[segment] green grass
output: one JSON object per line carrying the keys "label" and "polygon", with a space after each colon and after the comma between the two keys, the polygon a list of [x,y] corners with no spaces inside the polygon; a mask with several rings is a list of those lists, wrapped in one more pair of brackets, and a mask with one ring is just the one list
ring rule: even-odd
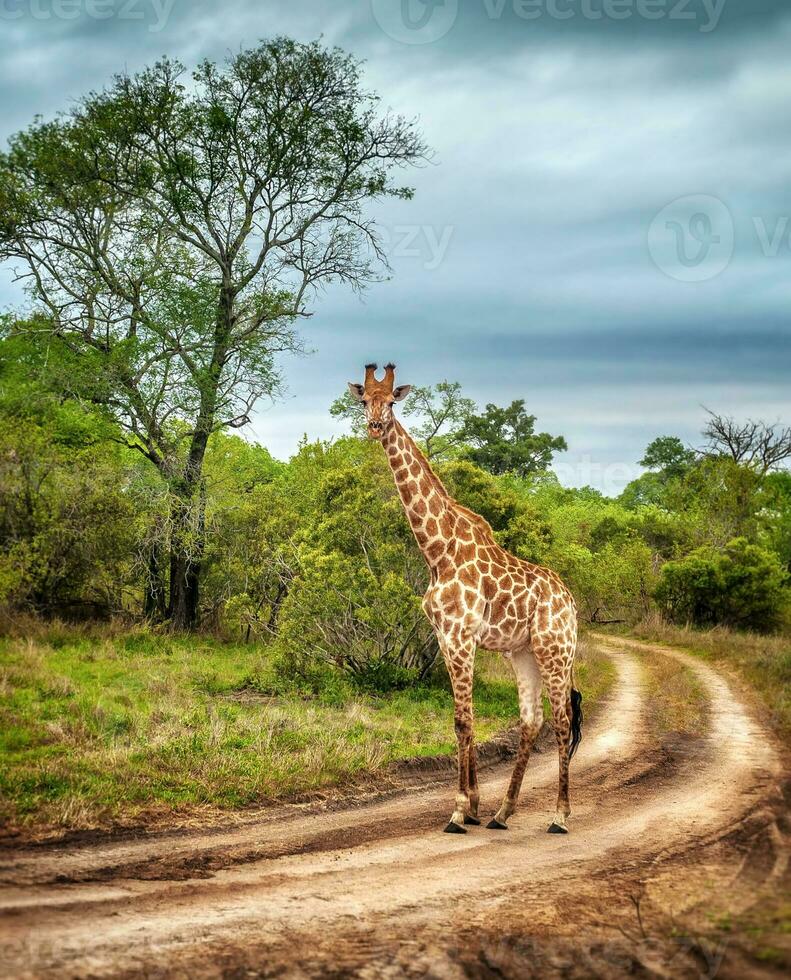
{"label": "green grass", "polygon": [[[443,667],[428,682],[378,696],[358,689],[345,677],[326,671],[326,684],[309,692],[280,674],[275,662],[262,647],[227,644],[201,637],[181,638],[142,631],[116,632],[54,626],[0,639],[0,819],[8,827],[37,835],[139,822],[147,815],[190,812],[197,808],[229,809],[294,796],[329,787],[398,759],[454,752],[453,700]],[[475,693],[476,737],[482,741],[515,723],[519,713],[510,667],[500,656],[481,653],[477,660]],[[612,666],[601,655],[581,649],[577,677],[590,705],[612,684]]]}
{"label": "green grass", "polygon": [[742,633],[721,627],[708,630],[698,630],[673,626],[655,616],[638,624],[630,631],[638,638],[679,647],[710,661],[731,668],[742,676],[766,706],[770,724],[784,737],[791,735],[791,637],[784,635],[764,635],[752,633]]}

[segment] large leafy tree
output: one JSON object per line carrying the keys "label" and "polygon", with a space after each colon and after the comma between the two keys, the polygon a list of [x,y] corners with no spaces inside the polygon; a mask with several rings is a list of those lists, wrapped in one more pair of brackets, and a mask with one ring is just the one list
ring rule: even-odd
{"label": "large leafy tree", "polygon": [[170,618],[176,628],[195,623],[204,535],[202,476],[207,443],[213,431],[246,425],[257,400],[278,391],[277,355],[299,347],[294,324],[307,315],[316,288],[334,280],[358,289],[381,274],[383,255],[365,205],[384,196],[409,197],[412,190],[392,181],[392,169],[419,161],[426,152],[413,123],[378,111],[377,99],[361,87],[358,62],[339,51],[280,38],[240,53],[221,65],[203,62],[188,80],[181,65],[167,59],[135,76],[121,76],[105,91],[94,93],[53,122],[37,122],[11,140],[9,152],[0,155],[0,258],[13,261],[35,300],[35,314],[24,327],[44,344],[68,348],[75,366],[61,380],[66,392],[105,406],[133,446],[157,467],[169,491]]}
{"label": "large leafy tree", "polygon": [[567,445],[564,437],[535,432],[536,417],[526,412],[524,400],[515,400],[506,408],[489,403],[482,414],[468,416],[459,438],[470,445],[465,454],[476,464],[496,475],[509,472],[521,477],[548,469],[556,452],[567,450]]}
{"label": "large leafy tree", "polygon": [[414,386],[403,409],[405,416],[415,419],[416,423],[412,428],[412,433],[425,447],[427,457],[432,461],[439,461],[456,456],[463,441],[463,433],[467,418],[475,412],[476,406],[473,400],[462,395],[460,383],[444,381],[432,386]]}
{"label": "large leafy tree", "polygon": [[627,484],[621,496],[621,501],[627,507],[635,509],[643,505],[660,505],[670,485],[686,476],[695,466],[698,457],[695,451],[685,446],[681,439],[675,436],[659,436],[649,443],[639,464],[649,471]]}
{"label": "large leafy tree", "polygon": [[695,461],[696,455],[694,451],[684,446],[683,442],[676,436],[661,436],[653,440],[647,447],[643,457],[640,461],[640,465],[650,470],[658,472],[665,481],[671,478],[682,476]]}

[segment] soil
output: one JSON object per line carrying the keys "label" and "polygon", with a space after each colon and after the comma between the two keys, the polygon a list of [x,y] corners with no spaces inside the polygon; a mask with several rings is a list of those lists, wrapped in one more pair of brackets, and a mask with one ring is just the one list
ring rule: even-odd
{"label": "soil", "polygon": [[[614,694],[588,723],[572,768],[572,814],[568,836],[546,834],[554,809],[558,759],[550,742],[530,760],[520,806],[505,832],[485,829],[510,777],[510,764],[494,753],[481,783],[483,824],[462,835],[442,834],[453,803],[453,776],[444,768],[410,774],[403,785],[331,806],[287,805],[241,818],[231,825],[20,849],[0,854],[0,967],[4,977],[511,977],[767,977],[788,975],[791,953],[788,920],[790,842],[788,756],[737,683],[682,652],[627,640],[599,637],[618,670]],[[675,658],[693,671],[707,692],[706,730],[696,737],[652,730],[644,667],[659,657]]]}

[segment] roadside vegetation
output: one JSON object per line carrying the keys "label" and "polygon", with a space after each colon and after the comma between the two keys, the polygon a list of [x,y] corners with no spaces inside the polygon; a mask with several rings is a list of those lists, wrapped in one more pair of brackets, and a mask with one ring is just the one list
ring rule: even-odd
{"label": "roadside vegetation", "polygon": [[708,694],[703,684],[691,668],[668,657],[644,657],[642,663],[646,696],[647,722],[654,734],[660,739],[670,733],[698,737],[706,731],[706,716],[709,709]]}
{"label": "roadside vegetation", "polygon": [[756,692],[767,709],[764,718],[785,738],[791,737],[791,638],[787,633],[771,635],[748,632],[738,632],[720,625],[707,630],[676,626],[657,616],[652,616],[637,623],[629,632],[639,638],[681,648],[736,672]]}
{"label": "roadside vegetation", "polygon": [[[452,753],[455,749],[452,697],[444,667],[437,667],[422,683],[398,685],[383,694],[326,665],[301,680],[283,669],[262,646],[153,634],[149,629],[126,630],[20,622],[0,643],[0,689],[2,693],[0,796],[6,833],[24,830],[37,835],[139,822],[144,818],[209,809],[216,811],[300,797],[379,770],[396,760]],[[497,655],[478,656],[475,688],[476,734],[480,743],[518,722],[518,704],[509,663]],[[593,707],[613,684],[612,666],[597,650],[583,648],[576,673],[586,692],[586,707]]]}

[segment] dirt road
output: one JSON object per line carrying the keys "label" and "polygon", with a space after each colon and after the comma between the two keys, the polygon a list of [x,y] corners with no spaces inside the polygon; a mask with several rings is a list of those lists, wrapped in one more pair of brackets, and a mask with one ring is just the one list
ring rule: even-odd
{"label": "dirt road", "polygon": [[[73,845],[0,854],[0,974],[17,977],[155,976],[568,977],[773,975],[782,965],[782,949],[760,962],[748,956],[738,930],[717,927],[774,900],[789,883],[783,752],[730,682],[704,663],[668,649],[602,639],[619,672],[614,695],[589,725],[572,768],[572,813],[568,837],[545,834],[554,809],[557,765],[554,750],[531,758],[519,809],[506,833],[471,827],[465,836],[442,834],[452,802],[452,780],[445,776],[388,797],[327,812],[289,806],[247,818],[234,826],[81,846]],[[697,739],[656,731],[648,723],[646,668],[661,656],[685,663],[705,686],[709,703],[707,731]],[[511,768],[507,762],[482,773],[482,815],[488,818],[498,805]]]}

